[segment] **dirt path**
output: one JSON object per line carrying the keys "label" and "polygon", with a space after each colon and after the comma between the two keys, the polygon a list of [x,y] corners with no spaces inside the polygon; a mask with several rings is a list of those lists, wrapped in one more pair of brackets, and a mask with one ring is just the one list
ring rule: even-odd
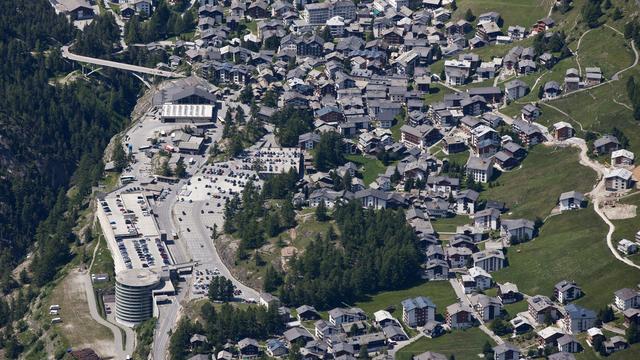
{"label": "dirt path", "polygon": [[580,122],[571,116],[569,114],[558,108],[545,102],[540,102],[540,104],[541,104],[548,107],[553,109],[559,112],[570,120],[575,123],[579,126],[581,131],[584,131],[584,128],[581,122]]}
{"label": "dirt path", "polygon": [[590,29],[586,31],[580,36],[580,37],[577,43],[576,50],[573,52],[575,56],[576,63],[577,63],[580,76],[582,76],[582,69],[579,60],[579,51],[581,43],[584,37],[585,36],[590,32],[594,30],[595,29]]}
{"label": "dirt path", "polygon": [[607,192],[605,186],[604,174],[606,174],[607,170],[605,166],[593,160],[588,157],[588,149],[584,140],[580,138],[572,138],[566,141],[568,143],[579,148],[580,150],[580,164],[589,167],[598,173],[599,180],[592,190],[588,193],[592,199],[595,211],[608,226],[609,228],[606,237],[607,246],[616,259],[624,263],[629,266],[640,269],[640,265],[635,264],[634,262],[620,255],[613,243],[613,233],[617,230],[615,226],[606,215],[602,207],[602,202],[607,196]]}

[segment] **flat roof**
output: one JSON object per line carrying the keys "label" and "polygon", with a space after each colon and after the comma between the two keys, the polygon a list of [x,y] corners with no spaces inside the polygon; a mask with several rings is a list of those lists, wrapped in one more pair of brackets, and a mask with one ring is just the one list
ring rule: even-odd
{"label": "flat roof", "polygon": [[104,234],[107,240],[114,262],[116,274],[129,269],[138,269],[163,265],[167,265],[169,259],[166,246],[160,240],[160,232],[149,203],[146,192],[123,192],[108,194],[104,199],[100,200],[98,214]]}
{"label": "flat roof", "polygon": [[212,118],[213,114],[213,105],[203,104],[165,104],[162,108],[162,117],[167,118]]}
{"label": "flat roof", "polygon": [[119,272],[116,276],[117,282],[123,285],[135,287],[146,287],[156,285],[160,283],[161,277],[161,270],[158,268],[140,268],[138,269],[131,269]]}

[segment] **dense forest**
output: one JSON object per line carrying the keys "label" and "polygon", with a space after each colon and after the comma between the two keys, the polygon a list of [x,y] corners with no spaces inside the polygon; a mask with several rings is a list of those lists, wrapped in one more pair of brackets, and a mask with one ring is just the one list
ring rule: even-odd
{"label": "dense forest", "polygon": [[359,203],[355,201],[336,208],[333,215],[338,226],[340,237],[330,231],[325,237],[315,239],[300,257],[291,261],[289,270],[279,293],[282,301],[290,305],[310,304],[320,309],[326,309],[345,303],[350,303],[374,292],[404,288],[416,280],[420,262],[415,233],[407,223],[403,211],[363,209]]}
{"label": "dense forest", "polygon": [[[72,256],[69,245],[77,240],[72,231],[78,211],[86,206],[86,197],[102,175],[102,157],[104,149],[112,136],[123,128],[135,103],[139,87],[137,80],[123,73],[104,72],[104,78],[95,73],[91,81],[80,76],[71,80],[63,78],[75,66],[63,59],[58,46],[71,42],[77,36],[77,32],[62,15],[57,15],[47,0],[33,0],[24,2],[0,2],[0,9],[0,154],[0,272],[0,287],[5,294],[18,284],[11,274],[11,270],[33,249],[31,276],[34,285],[41,286],[52,280],[60,266]],[[0,299],[0,326],[22,315]],[[67,192],[72,185],[74,189],[70,197]]]}

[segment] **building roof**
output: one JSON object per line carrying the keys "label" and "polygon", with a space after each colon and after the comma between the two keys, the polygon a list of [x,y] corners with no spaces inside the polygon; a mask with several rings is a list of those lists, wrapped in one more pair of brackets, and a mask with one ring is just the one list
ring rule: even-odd
{"label": "building roof", "polygon": [[595,319],[596,317],[596,313],[592,310],[573,304],[570,304],[564,307],[565,310],[570,317],[574,319],[583,318]]}
{"label": "building roof", "polygon": [[632,172],[626,169],[622,168],[616,168],[612,170],[605,176],[607,179],[612,178],[618,177],[625,180],[631,180],[632,176]]}
{"label": "building roof", "polygon": [[436,306],[430,298],[422,296],[419,296],[415,298],[406,299],[402,301],[402,305],[405,311],[411,311],[415,309],[421,309],[429,307],[436,308]]}
{"label": "building roof", "polygon": [[639,296],[639,292],[636,290],[629,288],[624,288],[614,292],[615,297],[619,298],[623,301],[627,301],[637,296]]}
{"label": "building roof", "polygon": [[624,157],[633,160],[635,156],[634,153],[628,150],[624,149],[621,149],[613,151],[611,157],[613,158]]}
{"label": "building roof", "polygon": [[510,343],[506,342],[503,343],[498,345],[494,347],[493,346],[494,353],[498,354],[502,354],[509,351],[520,353],[520,351],[518,347]]}
{"label": "building roof", "polygon": [[445,355],[438,353],[430,351],[429,351],[413,356],[413,360],[448,360],[448,359]]}
{"label": "building roof", "polygon": [[574,200],[580,202],[584,202],[585,198],[584,194],[581,193],[576,191],[568,191],[570,192],[565,192],[561,194],[559,199],[560,201],[573,199]]}
{"label": "building roof", "polygon": [[475,156],[470,156],[466,164],[467,169],[470,169],[484,171],[488,171],[493,165],[493,164],[492,160],[488,159],[483,159],[479,157]]}

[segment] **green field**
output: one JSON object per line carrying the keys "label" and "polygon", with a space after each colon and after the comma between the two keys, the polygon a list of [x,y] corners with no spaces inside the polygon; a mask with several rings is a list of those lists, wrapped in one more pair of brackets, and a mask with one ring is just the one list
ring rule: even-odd
{"label": "green field", "polygon": [[509,304],[504,304],[504,309],[507,313],[508,314],[508,318],[514,318],[518,313],[523,312],[528,310],[528,304],[526,300],[522,300],[517,302]]}
{"label": "green field", "polygon": [[542,228],[539,237],[529,242],[509,248],[508,255],[509,267],[492,274],[497,282],[509,281],[517,284],[520,291],[529,295],[543,294],[551,297],[554,284],[564,279],[576,281],[582,288],[585,293],[584,297],[576,301],[577,304],[593,309],[600,309],[611,302],[613,292],[624,287],[634,287],[640,276],[640,272],[631,268],[615,259],[610,253],[605,240],[607,227],[593,210],[589,208],[551,217]]}
{"label": "green field", "polygon": [[574,190],[584,192],[588,192],[596,181],[596,173],[578,163],[578,150],[570,148],[554,148],[538,145],[531,149],[521,168],[517,168],[511,172],[503,173],[497,180],[501,186],[490,188],[481,193],[481,198],[495,200],[504,201],[510,210],[506,217],[517,218],[525,218],[533,220],[537,217],[545,218],[556,205],[557,199],[562,192]]}
{"label": "green field", "polygon": [[398,351],[396,355],[396,359],[401,360],[409,360],[415,355],[428,351],[432,351],[444,354],[448,357],[453,354],[456,360],[476,360],[484,357],[477,357],[481,353],[484,345],[488,340],[493,345],[489,337],[477,328],[471,328],[464,331],[456,331],[439,337],[434,339],[422,338]]}
{"label": "green field", "polygon": [[[606,357],[606,359],[613,360],[629,360],[640,359],[640,344],[634,344],[631,348],[618,352]],[[576,354],[576,360],[600,360],[605,358],[596,354],[592,349],[587,347],[586,341],[582,341],[583,346],[586,350],[582,352]]]}
{"label": "green field", "polygon": [[402,311],[401,302],[406,299],[421,296],[430,297],[436,305],[436,314],[444,314],[445,307],[458,301],[449,281],[435,281],[431,282],[425,282],[410,288],[403,290],[383,292],[373,296],[368,300],[356,303],[355,305],[363,309],[368,315],[372,315],[376,311],[385,309],[390,306],[395,306],[395,311],[391,314],[398,319],[402,319]]}
{"label": "green field", "polygon": [[400,121],[396,121],[396,122],[391,128],[392,136],[393,140],[397,142],[401,140],[401,130],[400,132],[401,127],[405,124],[405,120],[401,119]]}
{"label": "green field", "polygon": [[461,165],[465,165],[468,159],[470,154],[468,150],[461,152],[447,155],[441,150],[439,150],[439,152],[433,154],[440,160],[444,159],[448,159],[450,163],[455,163]]}
{"label": "green field", "polygon": [[436,232],[455,232],[457,227],[457,226],[471,223],[469,216],[459,215],[454,217],[446,218],[431,219],[432,226]]}
{"label": "green field", "polygon": [[345,157],[347,161],[350,161],[362,167],[358,170],[363,174],[363,180],[366,186],[367,186],[372,182],[380,175],[384,173],[386,168],[382,162],[377,159],[373,157],[368,157],[361,155],[349,155]]}
{"label": "green field", "polygon": [[534,1],[530,0],[458,0],[456,2],[458,9],[456,14],[456,18],[463,18],[467,9],[471,9],[473,13],[476,17],[482,13],[492,11],[496,11],[500,13],[504,21],[503,29],[506,29],[510,25],[520,25],[527,28],[533,25],[539,19],[546,17],[551,6],[551,1],[547,0],[538,0]]}
{"label": "green field", "polygon": [[315,214],[310,216],[312,217],[306,219],[302,222],[299,223],[295,229],[296,231],[296,236],[292,243],[298,250],[303,250],[314,240],[317,235],[324,236],[329,230],[329,228],[333,226],[337,233],[336,228],[331,221],[323,222],[316,221]]}

